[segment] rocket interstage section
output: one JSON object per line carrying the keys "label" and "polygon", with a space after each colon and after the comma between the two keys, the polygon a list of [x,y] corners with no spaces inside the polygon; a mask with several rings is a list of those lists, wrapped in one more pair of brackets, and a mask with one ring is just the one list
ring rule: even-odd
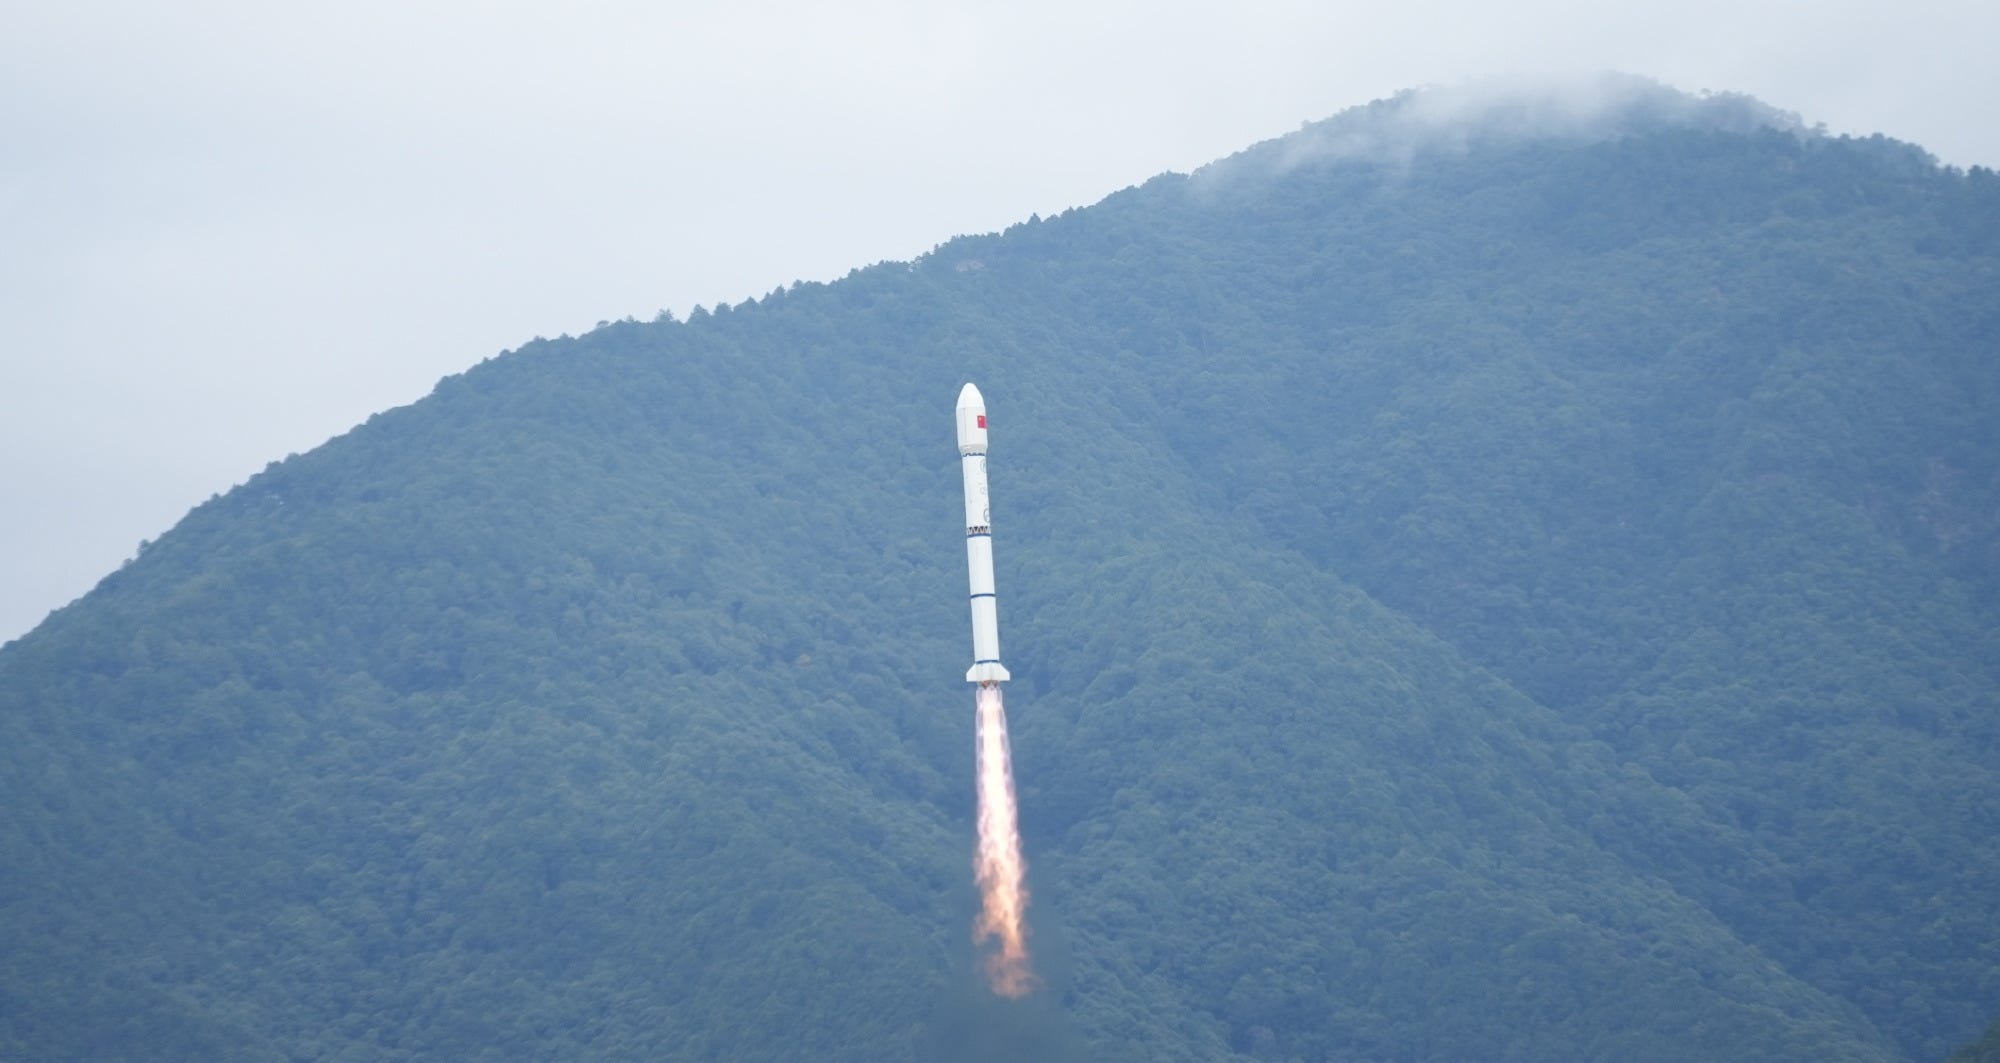
{"label": "rocket interstage section", "polygon": [[967,681],[985,685],[1005,682],[1011,677],[1000,661],[987,472],[987,417],[983,398],[974,384],[966,383],[959,396],[956,413],[957,437],[964,479],[970,600],[973,635],[974,664],[967,674]]}

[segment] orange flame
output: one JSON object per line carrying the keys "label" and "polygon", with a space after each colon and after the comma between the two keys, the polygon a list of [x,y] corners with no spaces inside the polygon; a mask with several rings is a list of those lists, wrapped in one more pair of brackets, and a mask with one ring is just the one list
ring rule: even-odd
{"label": "orange flame", "polygon": [[1036,984],[1029,966],[1024,918],[1028,898],[1018,825],[1005,713],[999,686],[983,684],[977,693],[977,735],[978,847],[973,866],[982,896],[982,910],[973,930],[976,943],[997,942],[986,963],[989,984],[995,993],[1012,999],[1027,994]]}

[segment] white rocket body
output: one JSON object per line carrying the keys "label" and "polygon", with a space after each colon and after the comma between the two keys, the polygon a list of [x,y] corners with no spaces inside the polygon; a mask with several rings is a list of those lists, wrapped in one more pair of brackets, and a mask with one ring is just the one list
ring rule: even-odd
{"label": "white rocket body", "polygon": [[966,680],[983,686],[1007,681],[1011,677],[1000,661],[989,502],[986,468],[987,434],[984,399],[974,384],[967,383],[958,397],[956,416],[958,445],[963,469],[974,662]]}

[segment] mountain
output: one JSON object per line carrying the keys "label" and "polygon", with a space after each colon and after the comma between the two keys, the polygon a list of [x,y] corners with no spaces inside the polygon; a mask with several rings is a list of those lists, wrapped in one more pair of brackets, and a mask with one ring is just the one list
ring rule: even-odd
{"label": "mountain", "polygon": [[[524,344],[213,500],[0,657],[0,1059],[1938,1059],[1981,1034],[2000,1000],[2000,851],[2000,298],[2000,181],[1883,138],[1831,138],[1759,103],[1614,78],[1562,93],[1495,84],[1399,95],[1080,209],[732,306]],[[971,378],[989,397],[998,573],[1040,992],[1004,1003],[978,987],[970,945],[971,721],[952,397]]]}

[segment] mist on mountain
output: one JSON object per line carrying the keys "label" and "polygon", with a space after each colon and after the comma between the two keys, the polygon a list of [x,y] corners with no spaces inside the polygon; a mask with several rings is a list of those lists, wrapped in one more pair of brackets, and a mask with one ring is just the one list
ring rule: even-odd
{"label": "mist on mountain", "polygon": [[[1758,102],[1612,78],[1591,85],[1410,93],[1331,118],[1188,175],[1163,175],[1089,207],[697,314],[524,344],[209,502],[0,657],[0,1052],[8,1058],[1457,1059],[1939,1059],[1986,1028],[2000,999],[2000,856],[1989,843],[2000,795],[2000,183],[1886,138],[1832,138]],[[994,539],[1039,992],[1015,1003],[979,995],[971,937],[972,725],[952,397],[972,378],[990,403]]]}

